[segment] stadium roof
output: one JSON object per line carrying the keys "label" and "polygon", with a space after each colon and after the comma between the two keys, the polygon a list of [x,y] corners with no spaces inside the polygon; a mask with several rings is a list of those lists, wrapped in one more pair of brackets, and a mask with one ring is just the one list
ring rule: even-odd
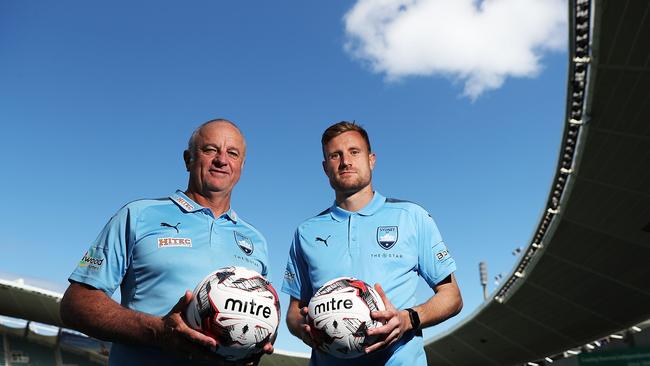
{"label": "stadium roof", "polygon": [[565,129],[557,170],[544,214],[518,264],[491,300],[460,324],[429,341],[425,347],[429,363],[436,365],[515,365],[538,360],[604,337],[650,318],[650,20],[650,2],[625,0],[570,0],[570,58]]}
{"label": "stadium roof", "polygon": [[26,319],[42,323],[63,327],[63,324],[59,315],[59,304],[62,297],[62,294],[27,285],[20,281],[11,281],[0,279],[0,314],[17,318]]}

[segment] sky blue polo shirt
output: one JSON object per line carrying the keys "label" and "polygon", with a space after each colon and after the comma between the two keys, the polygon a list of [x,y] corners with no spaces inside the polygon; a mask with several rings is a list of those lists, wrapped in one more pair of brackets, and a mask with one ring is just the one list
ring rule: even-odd
{"label": "sky blue polo shirt", "polygon": [[[206,275],[219,268],[229,266],[242,266],[256,271],[269,278],[267,243],[259,231],[239,217],[232,209],[215,218],[211,210],[196,203],[180,191],[178,191],[167,198],[138,200],[125,205],[110,220],[82,258],[68,280],[84,283],[103,291],[110,296],[119,286],[121,290],[121,304],[127,308],[159,316],[167,314],[187,289],[193,291],[195,287]],[[110,365],[181,365],[186,363],[156,349],[114,344],[111,350]]]}
{"label": "sky blue polo shirt", "polygon": [[[386,198],[375,191],[373,198],[364,208],[357,212],[346,211],[335,204],[327,210],[299,225],[291,246],[283,284],[282,291],[307,303],[312,296],[325,282],[340,276],[352,276],[371,284],[380,283],[389,299],[398,310],[416,306],[416,287],[420,275],[432,288],[456,270],[456,265],[444,243],[432,217],[419,205],[409,202]],[[312,351],[311,365],[426,365],[426,358],[423,348],[422,336],[411,332],[387,350],[350,360],[338,359],[316,350]]]}

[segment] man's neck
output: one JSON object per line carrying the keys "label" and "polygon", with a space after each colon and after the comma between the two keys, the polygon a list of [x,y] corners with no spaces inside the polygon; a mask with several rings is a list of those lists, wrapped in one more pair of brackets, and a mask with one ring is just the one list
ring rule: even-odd
{"label": "man's neck", "polygon": [[362,209],[373,199],[374,193],[371,185],[369,185],[358,191],[353,193],[341,192],[336,192],[336,204],[341,208],[348,211],[352,212],[356,212]]}
{"label": "man's neck", "polygon": [[218,217],[230,209],[230,192],[226,193],[220,192],[211,192],[207,194],[196,192],[189,189],[184,193],[195,202],[204,207],[211,209],[212,212],[215,218]]}

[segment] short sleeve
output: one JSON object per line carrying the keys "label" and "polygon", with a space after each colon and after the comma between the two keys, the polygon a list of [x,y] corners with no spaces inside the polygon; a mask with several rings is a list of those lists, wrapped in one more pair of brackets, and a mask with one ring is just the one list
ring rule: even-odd
{"label": "short sleeve", "polygon": [[119,287],[130,264],[131,259],[132,245],[134,237],[132,213],[126,205],[113,216],[83,256],[68,281],[83,283],[105,292],[110,295]]}
{"label": "short sleeve", "polygon": [[444,242],[436,225],[433,219],[424,209],[420,209],[416,214],[416,223],[418,238],[418,265],[419,273],[432,288],[456,270],[456,264]]}
{"label": "short sleeve", "polygon": [[301,238],[298,230],[297,229],[292,243],[290,249],[284,276],[282,291],[297,299],[306,302],[312,297],[311,283],[308,277],[308,268],[301,249]]}

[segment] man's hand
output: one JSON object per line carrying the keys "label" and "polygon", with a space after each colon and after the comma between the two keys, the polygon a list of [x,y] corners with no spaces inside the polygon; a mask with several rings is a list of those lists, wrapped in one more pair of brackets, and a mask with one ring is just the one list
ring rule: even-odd
{"label": "man's hand", "polygon": [[295,336],[301,339],[304,343],[310,347],[314,347],[315,343],[311,335],[311,329],[307,322],[308,308],[302,305],[298,299],[291,297],[289,307],[287,311],[287,325],[291,333]]}
{"label": "man's hand", "polygon": [[302,307],[300,310],[300,314],[302,315],[304,323],[300,326],[302,331],[300,337],[303,342],[310,347],[314,347],[315,345],[314,341],[311,335],[311,329],[308,323],[307,317],[308,315],[308,307]]}
{"label": "man's hand", "polygon": [[192,292],[186,291],[173,308],[162,319],[163,328],[157,340],[158,346],[164,350],[173,352],[177,354],[182,358],[199,362],[209,363],[215,365],[228,365],[222,358],[212,351],[217,345],[217,341],[189,327],[182,317],[185,312],[192,299]]}
{"label": "man's hand", "polygon": [[384,349],[400,339],[411,327],[410,320],[407,311],[400,311],[396,309],[386,296],[380,284],[375,284],[375,288],[384,303],[386,309],[383,311],[375,311],[371,312],[371,318],[385,324],[379,327],[370,329],[367,332],[368,336],[378,337],[379,341],[365,349],[366,354],[380,349]]}
{"label": "man's hand", "polygon": [[201,333],[188,326],[183,317],[192,299],[193,293],[186,291],[169,313],[162,318],[164,328],[158,343],[159,347],[165,350],[170,350],[178,354],[182,358],[202,363],[213,365],[239,365],[250,366],[257,365],[264,354],[270,354],[274,352],[273,343],[277,335],[277,331],[264,346],[260,352],[246,359],[238,361],[226,361],[221,357],[212,351],[218,344],[216,340]]}
{"label": "man's hand", "polygon": [[261,351],[261,352],[255,354],[249,358],[238,362],[234,365],[253,366],[258,365],[262,356],[266,354],[272,354],[274,351],[273,344],[277,336],[277,331],[266,344],[265,343]]}

